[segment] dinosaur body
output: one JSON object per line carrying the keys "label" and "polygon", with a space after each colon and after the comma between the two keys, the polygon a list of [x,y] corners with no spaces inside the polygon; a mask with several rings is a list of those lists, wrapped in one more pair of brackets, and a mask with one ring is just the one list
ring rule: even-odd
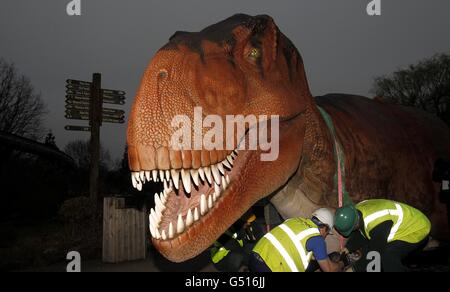
{"label": "dinosaur body", "polygon": [[[450,149],[450,134],[447,126],[430,114],[411,108],[382,103],[364,97],[340,94],[331,94],[316,98],[317,105],[322,107],[331,116],[336,132],[336,138],[342,146],[345,157],[345,185],[351,198],[355,202],[373,198],[386,198],[401,201],[416,207],[426,213],[433,221],[433,235],[442,238],[448,238],[445,206],[438,201],[440,185],[433,182],[431,178],[435,161],[439,158],[449,159]],[[276,205],[279,212],[286,218],[298,216],[306,216],[319,206],[337,207],[337,191],[333,176],[336,170],[335,156],[323,154],[333,151],[333,138],[330,131],[318,131],[315,136],[316,145],[322,145],[317,158],[304,152],[303,157],[314,157],[300,166],[298,170],[284,189],[274,195],[272,202]],[[320,123],[324,122],[320,114],[314,113],[314,118]]]}
{"label": "dinosaur body", "polygon": [[[331,95],[314,99],[310,93],[302,59],[296,48],[268,16],[251,16],[239,14],[196,33],[178,32],[170,40],[153,58],[145,73],[132,108],[128,129],[129,162],[134,186],[140,190],[145,182],[163,181],[164,190],[155,196],[156,209],[150,213],[150,227],[155,247],[170,260],[177,262],[184,261],[201,253],[258,200],[269,196],[283,217],[307,216],[317,207],[337,207],[337,193],[335,184],[336,162],[333,145],[334,138],[342,145],[345,161],[345,186],[353,200],[386,197],[409,203],[425,212],[431,217],[437,232],[443,234],[446,214],[437,199],[438,185],[433,183],[431,177],[433,163],[438,158],[450,159],[450,131],[443,123],[421,112],[355,96]],[[209,149],[176,149],[170,141],[177,129],[174,125],[174,117],[181,114],[193,122],[195,107],[201,107],[204,115],[215,115],[223,118],[227,115],[279,115],[279,155],[275,161],[261,161],[263,150]],[[336,137],[332,136],[318,108],[318,104],[330,115],[336,130]],[[208,135],[203,128],[194,134]],[[230,138],[238,141],[243,138],[236,134]],[[258,125],[248,123],[247,130]]]}

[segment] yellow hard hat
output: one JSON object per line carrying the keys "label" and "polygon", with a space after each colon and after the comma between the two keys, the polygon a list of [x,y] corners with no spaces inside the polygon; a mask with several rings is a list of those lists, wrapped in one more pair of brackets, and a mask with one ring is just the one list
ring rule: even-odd
{"label": "yellow hard hat", "polygon": [[247,219],[247,223],[251,223],[255,221],[256,220],[256,216],[253,214]]}

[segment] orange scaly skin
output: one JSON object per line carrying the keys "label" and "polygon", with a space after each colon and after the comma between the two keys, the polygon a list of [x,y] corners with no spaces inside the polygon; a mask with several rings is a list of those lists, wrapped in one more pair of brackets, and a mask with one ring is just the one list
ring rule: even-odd
{"label": "orange scaly skin", "polygon": [[[335,166],[331,136],[317,108],[315,100],[310,93],[302,59],[296,48],[268,16],[248,16],[241,13],[197,33],[178,32],[153,58],[144,75],[133,105],[128,126],[129,165],[132,171],[180,169],[198,169],[224,160],[231,150],[174,151],[168,146],[175,129],[171,127],[172,117],[181,114],[187,115],[193,121],[194,107],[201,106],[205,115],[280,115],[280,155],[274,162],[261,162],[260,151],[240,151],[230,175],[231,184],[211,211],[181,234],[170,240],[153,239],[154,246],[171,261],[180,262],[194,257],[207,248],[256,202],[264,197],[273,196],[273,201],[283,216],[308,215],[309,210],[301,209],[302,200],[308,205],[336,207],[337,196],[333,181]],[[428,213],[437,225],[442,222],[442,208],[437,202],[437,185],[431,182],[432,164],[437,157],[450,158],[450,131],[438,121],[420,113],[358,97],[343,95],[319,98],[317,102],[329,112],[335,124],[338,139],[342,143],[346,157],[347,188],[354,200],[386,196],[411,203]],[[304,196],[298,206],[286,206],[293,190],[299,190]],[[173,192],[169,197],[169,205],[179,209],[180,199]],[[252,53],[256,47],[261,54],[255,57]]]}

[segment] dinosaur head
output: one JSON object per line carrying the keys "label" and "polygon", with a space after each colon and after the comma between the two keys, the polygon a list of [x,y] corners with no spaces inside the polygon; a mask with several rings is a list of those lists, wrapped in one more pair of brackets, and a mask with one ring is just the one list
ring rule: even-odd
{"label": "dinosaur head", "polygon": [[[272,19],[267,16],[251,16],[239,14],[197,32],[177,32],[171,37],[169,42],[156,53],[145,72],[133,105],[128,126],[127,141],[133,187],[140,189],[148,181],[161,183],[161,192],[155,195],[155,208],[150,215],[150,228],[154,245],[165,257],[175,262],[181,262],[196,256],[208,247],[255,203],[283,186],[296,170],[300,160],[305,125],[302,116],[312,99],[309,90],[301,57],[288,38],[282,34]],[[266,127],[269,138],[278,139],[279,150],[276,159],[264,162],[261,155],[267,150],[260,146],[249,150],[252,130],[265,121],[273,125],[275,115],[279,118],[278,128]],[[226,117],[244,117],[245,131],[225,129]],[[175,147],[173,137],[181,132],[188,137],[189,146]],[[211,138],[210,129],[216,126],[223,130],[223,136]],[[220,118],[224,124],[209,122],[208,117]],[[208,137],[214,142],[213,148],[204,146]]]}

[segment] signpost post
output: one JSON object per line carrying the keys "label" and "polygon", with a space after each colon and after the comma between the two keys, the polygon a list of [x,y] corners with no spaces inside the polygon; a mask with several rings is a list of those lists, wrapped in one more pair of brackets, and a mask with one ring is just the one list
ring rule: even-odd
{"label": "signpost post", "polygon": [[91,133],[90,146],[91,157],[90,162],[90,196],[96,208],[97,203],[98,193],[99,162],[100,158],[100,129],[102,116],[101,115],[102,102],[101,85],[101,75],[97,73],[93,74],[93,79],[91,87],[91,93],[90,114],[89,118],[90,118]]}
{"label": "signpost post", "polygon": [[125,105],[125,91],[106,89],[101,89],[101,74],[94,72],[92,82],[68,79],[66,86],[66,105],[65,118],[73,120],[85,120],[89,121],[89,126],[82,126],[66,125],[65,129],[69,131],[88,131],[91,133],[90,146],[90,184],[89,191],[92,202],[96,207],[98,196],[98,186],[100,153],[100,129],[102,122],[113,123],[124,123],[125,111],[111,108],[103,108],[103,103],[118,105]]}

